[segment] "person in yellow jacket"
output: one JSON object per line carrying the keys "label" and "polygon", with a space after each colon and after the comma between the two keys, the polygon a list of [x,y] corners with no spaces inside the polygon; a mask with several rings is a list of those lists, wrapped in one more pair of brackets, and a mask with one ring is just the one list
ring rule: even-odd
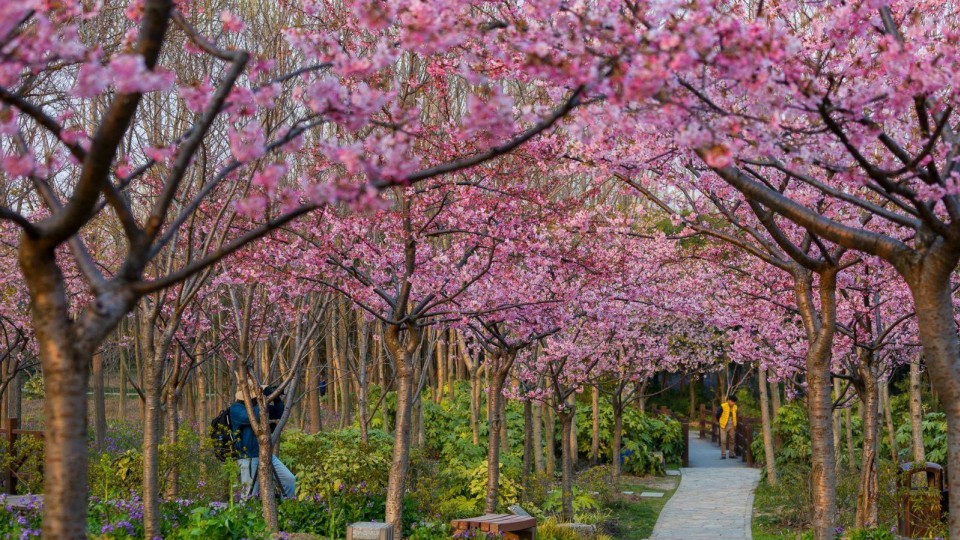
{"label": "person in yellow jacket", "polygon": [[720,437],[721,459],[727,459],[727,455],[734,458],[735,436],[735,430],[737,423],[737,412],[736,397],[731,395],[727,399],[721,406],[722,411],[719,419],[720,433]]}

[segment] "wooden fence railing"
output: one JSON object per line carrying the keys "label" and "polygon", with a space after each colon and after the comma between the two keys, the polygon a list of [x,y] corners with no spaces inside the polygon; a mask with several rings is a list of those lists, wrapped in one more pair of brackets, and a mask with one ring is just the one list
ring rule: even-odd
{"label": "wooden fence railing", "polygon": [[[27,454],[10,458],[5,458],[0,469],[0,480],[2,480],[2,492],[8,494],[15,494],[18,481],[22,476],[20,468],[29,456]],[[28,430],[20,429],[20,421],[16,418],[8,418],[0,432],[5,445],[5,453],[10,453],[15,451],[18,439],[23,436],[28,436],[44,438],[44,431]]]}
{"label": "wooden fence railing", "polygon": [[[746,464],[751,467],[756,466],[752,450],[752,444],[759,425],[758,420],[753,418],[738,416],[738,421],[735,433],[734,453],[736,457],[741,457]],[[699,411],[699,437],[704,440],[708,429],[710,433],[710,438],[712,442],[719,444],[720,434],[720,427],[712,410],[708,411],[705,404],[701,404]]]}

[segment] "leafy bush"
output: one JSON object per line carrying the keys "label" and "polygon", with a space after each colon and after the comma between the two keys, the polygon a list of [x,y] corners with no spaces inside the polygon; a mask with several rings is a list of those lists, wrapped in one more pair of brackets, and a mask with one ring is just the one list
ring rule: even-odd
{"label": "leafy bush", "polygon": [[6,442],[3,444],[2,467],[9,468],[12,464],[18,472],[17,494],[24,494],[38,493],[42,491],[43,483],[43,469],[44,441],[42,437],[26,436],[21,436],[15,441],[13,450],[7,448]]}
{"label": "leafy bush", "polygon": [[[793,402],[781,406],[773,423],[774,434],[780,438],[782,445],[776,456],[778,467],[790,464],[809,464],[811,455],[811,445],[809,431],[809,423],[806,410],[801,403]],[[764,456],[762,451],[754,452],[754,456]]]}
{"label": "leafy bush", "polygon": [[288,466],[297,478],[298,498],[305,499],[317,497],[326,498],[333,493],[341,491],[341,486],[347,489],[356,488],[372,492],[382,492],[386,487],[391,462],[393,438],[380,430],[369,430],[369,444],[362,443],[359,431],[354,428],[331,432],[323,432],[312,435],[296,432],[287,433],[281,443],[281,450]]}
{"label": "leafy bush", "polygon": [[[238,475],[236,462],[231,460],[221,464],[215,457],[207,439],[191,429],[181,427],[176,444],[161,444],[159,448],[159,463],[160,493],[166,493],[174,472],[178,473],[178,495],[184,499],[204,501],[222,501],[229,496],[231,483]],[[141,493],[143,478],[143,453],[138,447],[130,449],[113,451],[107,450],[91,455],[88,467],[91,494],[103,500],[123,499],[133,493]]]}
{"label": "leafy bush", "polygon": [[[679,463],[682,457],[683,443],[682,425],[670,417],[642,415],[637,409],[627,409],[623,416],[623,427],[622,452],[627,455],[624,459],[624,471],[631,474],[647,474],[661,472],[661,464],[654,456],[654,452],[662,452],[666,463]],[[600,455],[607,459],[611,459],[614,418],[612,405],[605,401],[600,401],[599,413]],[[588,404],[578,404],[577,415],[577,430],[578,452],[583,455],[589,454],[592,442],[592,406]]]}
{"label": "leafy bush", "polygon": [[220,508],[209,506],[203,506],[195,508],[190,512],[189,520],[184,526],[177,528],[173,537],[179,539],[207,539],[214,538],[226,540],[262,539],[269,538],[265,523],[259,510],[243,505],[231,505],[225,508]]}
{"label": "leafy bush", "polygon": [[895,540],[895,536],[889,529],[877,528],[872,529],[860,529],[848,532],[843,537],[844,540]]}
{"label": "leafy bush", "polygon": [[[573,491],[573,507],[575,518],[580,515],[590,512],[594,512],[600,510],[602,506],[600,502],[591,494],[578,487],[574,486]],[[543,509],[553,514],[559,514],[562,510],[562,491],[558,489],[551,492],[548,496],[543,505]]]}
{"label": "leafy bush", "polygon": [[[929,412],[924,415],[921,424],[923,435],[926,459],[944,466],[946,465],[947,449],[947,426],[944,412]],[[911,461],[910,453],[912,437],[911,425],[908,415],[904,415],[903,421],[900,422],[895,434],[895,439],[901,451],[901,460]]]}
{"label": "leafy bush", "polygon": [[[551,518],[537,525],[537,538],[541,540],[580,540],[580,536],[572,529],[561,526],[556,520]],[[611,540],[607,535],[599,534],[596,540]]]}
{"label": "leafy bush", "polygon": [[589,493],[594,494],[602,504],[608,504],[612,502],[614,493],[611,485],[612,469],[611,465],[602,465],[586,469],[578,473],[575,480],[575,485]]}

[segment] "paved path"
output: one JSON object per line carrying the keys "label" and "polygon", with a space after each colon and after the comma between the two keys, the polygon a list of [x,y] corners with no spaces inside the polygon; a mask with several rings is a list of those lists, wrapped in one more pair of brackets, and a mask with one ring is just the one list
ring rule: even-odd
{"label": "paved path", "polygon": [[690,444],[690,467],[682,469],[681,482],[678,489],[664,507],[655,526],[651,540],[701,540],[726,539],[751,540],[751,522],[754,490],[760,477],[759,469],[746,468],[740,459],[721,460],[718,446],[707,439],[700,439],[691,433]]}

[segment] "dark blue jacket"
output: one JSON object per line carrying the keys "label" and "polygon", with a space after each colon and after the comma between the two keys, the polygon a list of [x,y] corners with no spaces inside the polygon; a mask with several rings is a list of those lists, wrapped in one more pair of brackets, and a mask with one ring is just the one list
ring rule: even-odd
{"label": "dark blue jacket", "polygon": [[[254,458],[259,457],[259,444],[250,423],[246,408],[242,401],[238,401],[229,407],[229,413],[231,424],[234,428],[234,437],[237,441],[238,458]],[[268,415],[271,420],[279,420],[283,414],[284,406],[283,401],[278,399],[268,405]],[[259,413],[258,406],[253,406],[254,415],[259,419]]]}

